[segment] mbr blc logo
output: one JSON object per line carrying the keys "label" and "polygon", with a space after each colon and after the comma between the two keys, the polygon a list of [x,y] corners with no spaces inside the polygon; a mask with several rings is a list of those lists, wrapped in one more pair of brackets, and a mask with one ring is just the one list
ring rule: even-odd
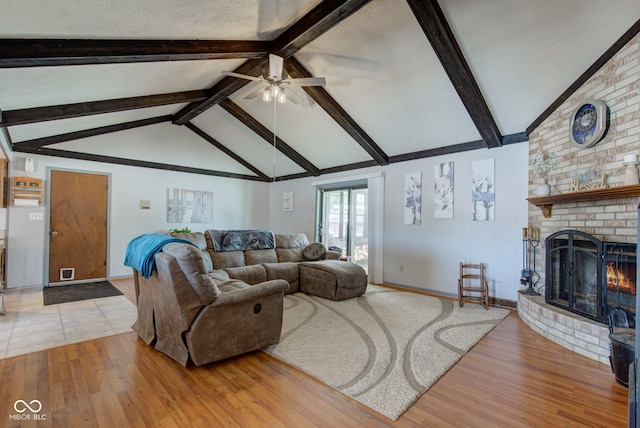
{"label": "mbr blc logo", "polygon": [[[42,404],[39,400],[35,399],[28,403],[23,400],[17,400],[14,404],[14,410],[18,413],[9,415],[9,420],[46,420],[46,414],[39,414],[42,409]],[[31,413],[25,413],[28,409]]]}
{"label": "mbr blc logo", "polygon": [[[33,400],[29,403],[28,404],[23,400],[17,400],[14,404],[14,408],[16,412],[20,413],[24,413],[27,409],[31,411],[33,413],[38,413],[42,409],[42,405],[40,401],[38,400]],[[34,402],[37,406],[37,409],[31,407],[30,405],[34,405]]]}

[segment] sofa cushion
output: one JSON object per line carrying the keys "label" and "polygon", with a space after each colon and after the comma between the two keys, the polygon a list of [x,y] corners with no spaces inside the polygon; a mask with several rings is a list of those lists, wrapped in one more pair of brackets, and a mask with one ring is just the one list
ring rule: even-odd
{"label": "sofa cushion", "polygon": [[207,242],[205,238],[204,233],[200,232],[194,232],[190,233],[170,233],[171,236],[189,241],[191,242],[201,250],[204,251],[207,247]]}
{"label": "sofa cushion", "polygon": [[263,250],[248,250],[244,252],[245,261],[246,265],[252,265],[264,263],[276,263],[278,260],[276,252],[274,249],[265,249]]}
{"label": "sofa cushion", "polygon": [[206,252],[207,246],[207,242],[203,232],[193,232],[191,233],[171,233],[171,236],[178,238],[184,239],[191,242],[195,245],[203,252],[203,256],[207,267],[207,271],[211,271],[213,268],[213,264],[210,255]]}
{"label": "sofa cushion", "polygon": [[323,260],[338,260],[342,257],[342,253],[338,251],[332,251],[330,250],[326,252],[323,258],[325,259]]}
{"label": "sofa cushion", "polygon": [[305,260],[312,261],[319,260],[323,258],[326,253],[326,247],[321,243],[318,242],[307,245],[303,250],[303,256]]}
{"label": "sofa cushion", "polygon": [[216,252],[208,248],[207,251],[212,261],[213,269],[221,269],[231,267],[239,266],[243,266],[246,264],[244,255],[244,251],[222,252]]}
{"label": "sofa cushion", "polygon": [[336,300],[343,300],[359,296],[365,292],[367,285],[367,275],[365,270],[360,266],[353,263],[334,260],[308,262],[300,263],[299,267],[300,275],[300,291],[309,294],[325,298]]}
{"label": "sofa cushion", "polygon": [[285,291],[285,294],[289,294],[297,292],[299,289],[299,271],[297,263],[289,262],[284,262],[280,263],[267,263],[263,264],[267,276],[267,280],[284,279],[289,283],[289,289]]}
{"label": "sofa cushion", "polygon": [[278,262],[300,262],[304,261],[303,250],[302,246],[299,248],[276,248],[276,252],[278,260]]}
{"label": "sofa cushion", "polygon": [[191,233],[171,233],[170,235],[177,238],[184,239],[192,243],[197,246],[199,250],[203,251],[203,255],[206,264],[207,272],[213,270],[213,264],[210,255],[206,252],[207,246],[207,241],[203,232],[193,232]]}
{"label": "sofa cushion", "polygon": [[230,278],[227,272],[222,269],[217,269],[209,272],[207,275],[216,281],[216,282],[219,286],[219,282],[222,282],[230,279]]}
{"label": "sofa cushion", "polygon": [[250,266],[245,266],[225,268],[225,270],[231,279],[238,279],[252,285],[267,281],[267,276],[265,268],[261,265],[252,265]]}
{"label": "sofa cushion", "polygon": [[284,233],[282,234],[275,234],[275,244],[276,248],[288,249],[289,248],[299,248],[307,246],[309,242],[306,235],[303,233]]}
{"label": "sofa cushion", "polygon": [[243,289],[250,287],[250,285],[240,280],[236,279],[229,279],[217,285],[222,293],[226,293]]}
{"label": "sofa cushion", "polygon": [[209,271],[202,251],[191,245],[180,243],[169,243],[163,247],[163,252],[174,257],[181,269],[203,305],[206,305],[214,301],[220,293],[213,278],[206,275]]}
{"label": "sofa cushion", "polygon": [[330,274],[335,279],[337,287],[346,288],[358,288],[367,285],[367,275],[365,270],[360,266],[353,263],[334,260],[325,260],[327,261],[309,262],[301,263],[299,267],[301,273],[316,273],[325,272]]}

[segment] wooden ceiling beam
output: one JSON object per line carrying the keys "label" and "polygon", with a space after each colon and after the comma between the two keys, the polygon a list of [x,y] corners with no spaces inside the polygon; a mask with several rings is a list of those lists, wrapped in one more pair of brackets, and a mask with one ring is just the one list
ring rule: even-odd
{"label": "wooden ceiling beam", "polygon": [[505,145],[521,143],[522,142],[528,142],[529,138],[525,131],[520,133],[516,133],[514,134],[504,135],[502,138],[502,142],[503,146]]}
{"label": "wooden ceiling beam", "polygon": [[106,163],[155,169],[188,173],[229,178],[259,181],[269,181],[270,179],[264,179],[260,177],[247,175],[224,172],[183,166],[138,160],[109,156],[76,152],[64,150],[46,148],[18,147],[13,151],[24,153],[34,154],[65,158]]}
{"label": "wooden ceiling beam", "polygon": [[258,176],[263,179],[268,181],[270,179],[268,176],[238,155],[219,142],[207,133],[190,122],[184,126],[202,138],[239,163],[256,174]]}
{"label": "wooden ceiling beam", "polygon": [[[321,175],[343,172],[360,169],[378,166],[377,162],[373,160],[360,162],[321,169]],[[308,173],[300,173],[298,174],[294,174],[278,177],[275,181],[284,181],[303,178],[306,178],[310,176]]]}
{"label": "wooden ceiling beam", "polygon": [[486,102],[440,7],[437,0],[406,0],[409,5],[441,63],[482,138],[488,148],[500,147],[502,143],[502,136]]}
{"label": "wooden ceiling beam", "polygon": [[273,52],[287,58],[291,56],[304,46],[323,34],[359,10],[372,0],[324,0],[304,16],[297,21],[272,42],[272,48]]}
{"label": "wooden ceiling beam", "polygon": [[[469,142],[420,151],[398,155],[390,157],[390,163],[396,163],[438,156],[447,155],[482,149],[486,149],[486,143],[482,140],[478,140]],[[522,132],[520,133],[505,135],[503,138],[503,145],[515,144],[529,141],[526,133]]]}
{"label": "wooden ceiling beam", "polygon": [[[219,103],[249,83],[251,81],[229,76],[223,78],[218,82],[208,91],[211,95],[203,101],[190,103],[174,115],[173,119],[173,123],[177,125],[184,125],[191,120],[203,112]],[[264,68],[268,63],[266,56],[261,59],[252,59],[247,61],[233,71],[233,72],[248,75],[257,76],[261,75]]]}
{"label": "wooden ceiling beam", "polygon": [[94,128],[46,137],[18,142],[14,142],[12,146],[13,150],[23,149],[27,148],[38,149],[50,145],[95,136],[146,126],[167,122],[171,122],[171,115],[166,115],[139,120],[117,124]]}
{"label": "wooden ceiling beam", "polygon": [[[330,29],[371,1],[372,0],[325,0],[296,22],[270,44],[269,52],[278,54],[286,58],[292,55],[305,45]],[[238,90],[245,86],[249,81],[231,77],[226,77],[211,88],[211,97],[204,101],[197,103],[192,103],[175,114],[173,123],[177,125],[183,125],[203,112],[219,103]],[[266,52],[262,59],[249,60],[233,72],[255,76],[261,75],[263,69],[267,64],[267,57]]]}
{"label": "wooden ceiling beam", "polygon": [[[302,87],[314,100],[321,107],[376,161],[378,165],[385,165],[389,164],[388,156],[384,152],[375,142],[356,122],[323,87],[315,86],[310,86],[306,87]],[[294,78],[302,78],[313,77],[309,71],[293,56],[285,61],[285,67],[290,76]]]}
{"label": "wooden ceiling beam", "polygon": [[263,57],[269,50],[270,42],[262,41],[202,40],[132,40],[72,39],[0,39],[0,68],[56,66],[121,63],[198,60]]}
{"label": "wooden ceiling beam", "polygon": [[482,140],[479,140],[470,142],[458,144],[431,149],[424,150],[416,152],[402,154],[390,157],[390,163],[394,163],[410,161],[430,157],[446,155],[481,149],[486,149],[486,143]]}
{"label": "wooden ceiling beam", "polygon": [[12,126],[40,122],[78,117],[136,109],[199,101],[207,98],[208,92],[203,90],[190,91],[144,96],[97,101],[13,110],[5,111],[0,119],[0,125],[5,126]]}
{"label": "wooden ceiling beam", "polygon": [[[219,103],[221,107],[270,144],[274,144],[274,134],[236,104],[229,99],[225,99]],[[276,136],[275,141],[276,149],[278,150],[313,176],[320,176],[320,170],[286,143]]]}
{"label": "wooden ceiling beam", "polygon": [[6,142],[6,143],[10,148],[13,144],[12,139],[10,133],[7,127],[4,125],[2,123],[4,113],[0,108],[0,128],[5,138]]}

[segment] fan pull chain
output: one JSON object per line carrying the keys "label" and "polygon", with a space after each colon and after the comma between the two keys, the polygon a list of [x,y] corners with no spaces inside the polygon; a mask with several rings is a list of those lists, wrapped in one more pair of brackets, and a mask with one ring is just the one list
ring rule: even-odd
{"label": "fan pull chain", "polygon": [[276,180],[276,126],[276,117],[277,119],[276,110],[277,108],[276,103],[276,99],[274,96],[273,103],[273,172],[272,179],[274,183]]}

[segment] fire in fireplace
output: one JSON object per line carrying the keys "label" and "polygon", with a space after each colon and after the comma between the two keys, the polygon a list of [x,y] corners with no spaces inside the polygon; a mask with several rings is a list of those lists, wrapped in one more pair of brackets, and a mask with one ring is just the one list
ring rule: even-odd
{"label": "fire in fireplace", "polygon": [[631,327],[635,326],[636,266],[636,244],[608,242],[602,242],[593,236],[580,231],[566,230],[551,234],[546,240],[546,279],[545,298],[546,302],[607,325],[610,312],[624,313]]}
{"label": "fire in fireplace", "polygon": [[606,289],[605,292],[605,314],[610,314],[612,310],[624,311],[630,327],[636,325],[633,321],[635,316],[636,310],[635,304],[636,298],[636,269],[637,265],[636,258],[636,244],[603,242],[603,268],[605,272]]}

